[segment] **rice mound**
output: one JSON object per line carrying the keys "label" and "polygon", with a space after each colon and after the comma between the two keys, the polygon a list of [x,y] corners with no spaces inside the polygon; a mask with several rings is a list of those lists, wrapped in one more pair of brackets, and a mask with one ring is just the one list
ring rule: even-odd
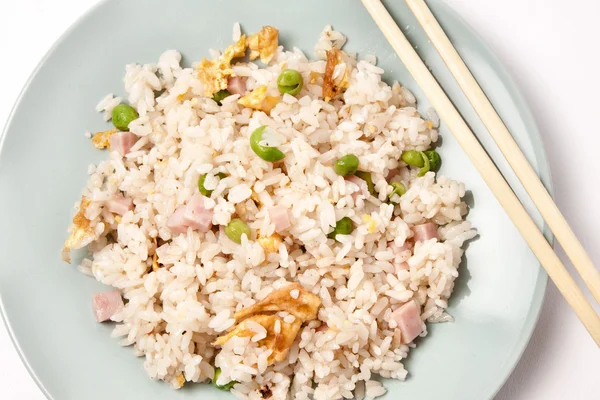
{"label": "rice mound", "polygon": [[[231,391],[238,399],[307,399],[376,398],[386,392],[375,376],[404,380],[408,374],[402,363],[415,343],[400,343],[390,313],[413,299],[421,307],[421,320],[433,323],[453,320],[445,311],[457,277],[463,243],[477,234],[466,220],[465,185],[430,172],[421,177],[399,159],[404,150],[427,150],[438,140],[438,117],[430,110],[426,121],[417,111],[415,97],[404,87],[382,81],[383,70],[375,65],[375,57],[349,54],[349,85],[341,97],[326,103],[321,96],[327,50],[342,47],[347,38],[327,26],[314,48],[318,60],[309,60],[298,48],[286,51],[281,45],[268,66],[238,61],[231,66],[237,76],[245,78],[248,91],[265,84],[271,95],[279,96],[276,79],[284,68],[300,71],[305,85],[297,96],[283,95],[269,114],[238,105],[239,95],[230,95],[219,105],[207,96],[195,69],[181,66],[181,55],[173,49],[163,53],[156,64],[127,64],[124,81],[129,102],[140,116],[129,128],[139,139],[125,158],[113,151],[107,160],[89,167],[89,180],[82,194],[89,202],[83,213],[97,236],[88,248],[92,256],[81,263],[80,270],[121,291],[126,307],[111,317],[116,323],[112,336],[143,358],[147,375],[179,388],[186,382],[209,382],[219,366],[222,381],[238,381]],[[268,352],[255,337],[233,337],[220,348],[211,344],[235,326],[233,314],[291,283],[299,283],[322,300],[317,319],[303,325],[285,361],[268,366]],[[199,174],[207,174],[206,186],[214,192],[203,200],[205,209],[213,211],[212,229],[205,233],[190,229],[175,236],[167,226],[168,218],[197,192]],[[272,164],[257,157],[249,146],[249,134],[264,124],[281,134],[285,160]],[[371,172],[376,196],[364,195],[359,185],[336,174],[331,166],[339,157],[351,153],[359,157],[361,170]],[[291,223],[274,252],[266,252],[256,238],[273,236],[276,228],[266,209],[276,205],[288,209]],[[242,218],[254,232],[239,245],[226,238],[223,227],[233,218]],[[413,240],[413,226],[431,221],[438,225],[440,238],[418,241],[409,249],[404,244]],[[134,209],[118,218],[106,209],[105,202],[121,193],[134,201]],[[327,237],[340,218],[349,217],[356,227],[350,235],[338,235],[338,242]],[[388,201],[391,174],[408,188],[397,205]],[[121,99],[110,94],[96,107],[108,118]],[[234,39],[240,38],[240,27],[235,24]],[[228,176],[222,180],[214,177],[221,171]]]}

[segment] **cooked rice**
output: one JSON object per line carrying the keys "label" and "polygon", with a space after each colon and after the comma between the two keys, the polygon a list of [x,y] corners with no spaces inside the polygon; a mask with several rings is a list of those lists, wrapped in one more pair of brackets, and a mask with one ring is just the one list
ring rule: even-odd
{"label": "cooked rice", "polygon": [[[463,243],[476,235],[469,222],[465,221],[464,185],[429,171],[423,178],[399,160],[404,149],[427,150],[437,141],[439,120],[433,109],[426,112],[431,124],[418,114],[414,94],[397,83],[385,84],[374,55],[353,63],[350,84],[341,99],[325,103],[321,97],[326,50],[343,47],[346,38],[328,25],[314,47],[318,61],[309,60],[298,48],[287,52],[280,46],[269,67],[243,61],[232,65],[237,76],[246,77],[248,91],[265,84],[272,96],[278,95],[276,79],[283,68],[297,69],[306,82],[299,96],[284,95],[269,115],[237,105],[238,95],[227,97],[220,106],[204,94],[204,86],[193,69],[180,65],[181,55],[173,49],[161,55],[157,64],[127,64],[124,82],[129,102],[141,115],[129,127],[140,139],[124,159],[113,151],[107,160],[89,169],[90,178],[82,194],[91,201],[84,214],[99,237],[88,247],[92,257],[81,264],[80,270],[121,291],[127,305],[111,319],[117,323],[113,332],[123,346],[133,346],[136,355],[145,357],[144,367],[149,376],[179,388],[184,382],[207,382],[213,378],[216,366],[222,369],[218,384],[237,381],[232,393],[240,399],[262,399],[261,390],[268,386],[273,399],[307,399],[376,398],[386,392],[375,376],[404,380],[408,374],[402,363],[414,345],[395,343],[392,310],[413,299],[421,306],[423,320],[438,322],[453,320],[445,311],[457,277]],[[251,337],[234,337],[218,349],[210,343],[235,325],[234,313],[251,305],[291,282],[298,282],[323,300],[317,319],[303,325],[285,362],[268,366],[271,351],[257,344],[266,336],[265,328],[256,322],[248,326],[255,334]],[[196,193],[199,174],[208,174],[204,184],[213,192],[203,206],[213,211],[213,229],[205,233],[190,230],[175,237],[166,224],[169,216]],[[359,156],[361,170],[370,171],[378,195],[365,198],[357,185],[335,174],[331,167],[337,158],[349,153]],[[287,155],[282,163],[274,164],[258,159],[249,147],[249,134],[263,124],[280,134],[280,149]],[[276,231],[266,209],[274,204],[289,209],[292,223],[275,252],[267,254],[255,240],[256,231],[266,238]],[[429,221],[441,225],[440,238],[415,243],[413,251],[394,252],[413,236],[411,226]],[[223,228],[233,217],[243,218],[255,234],[238,245],[225,238]],[[133,200],[136,208],[117,219],[103,204],[121,192]],[[397,206],[386,201],[391,189],[386,178],[394,169],[408,190]],[[338,235],[338,243],[326,237],[340,218],[349,216],[357,228],[349,235]],[[96,107],[107,118],[121,99],[108,94]],[[280,313],[286,324],[296,320],[292,314]],[[242,35],[238,23],[233,30],[234,41]],[[156,253],[160,268],[152,270],[152,259]],[[215,178],[220,171],[228,174],[226,179]],[[274,330],[281,331],[281,323],[277,320]],[[397,269],[405,261],[410,269]]]}

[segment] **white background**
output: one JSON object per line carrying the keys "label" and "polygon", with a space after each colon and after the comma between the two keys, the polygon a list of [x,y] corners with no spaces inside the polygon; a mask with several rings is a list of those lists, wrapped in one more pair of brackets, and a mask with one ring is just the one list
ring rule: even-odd
{"label": "white background", "polygon": [[[557,203],[596,264],[600,266],[600,247],[597,242],[600,219],[600,187],[598,183],[600,138],[598,128],[600,81],[600,22],[600,2],[595,0],[446,0],[473,26],[494,50],[515,77],[531,106],[541,130],[552,168]],[[600,352],[554,287],[550,283],[543,311],[533,337],[520,363],[495,400],[591,400],[600,398],[597,382],[600,371]],[[0,75],[2,79],[0,102],[0,126],[4,123],[21,88],[39,60],[62,32],[97,0],[9,0],[0,2]],[[12,345],[4,326],[0,326],[0,400],[45,400],[25,369]],[[563,261],[567,262],[562,250],[558,250]]]}

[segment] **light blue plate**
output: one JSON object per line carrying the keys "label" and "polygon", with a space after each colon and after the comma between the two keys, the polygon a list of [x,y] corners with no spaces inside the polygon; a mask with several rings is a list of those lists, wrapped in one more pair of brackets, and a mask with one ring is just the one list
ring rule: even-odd
{"label": "light blue plate", "polygon": [[[0,288],[3,317],[27,367],[48,398],[57,400],[132,399],[233,399],[208,385],[190,385],[179,392],[146,377],[141,362],[109,337],[111,325],[94,323],[90,296],[102,286],[61,261],[60,253],[73,210],[86,179],[87,164],[101,160],[108,154],[95,150],[83,132],[106,129],[101,116],[94,111],[96,103],[108,92],[123,94],[124,64],[134,62],[155,62],[162,51],[175,47],[183,52],[186,63],[201,59],[210,47],[223,48],[230,43],[233,22],[240,21],[245,32],[252,32],[267,24],[279,27],[284,45],[297,46],[310,54],[323,27],[329,23],[349,37],[347,50],[376,55],[388,79],[397,79],[413,90],[422,108],[428,103],[358,0],[250,1],[168,0],[111,0],[102,2],[70,29],[46,56],[26,86],[7,125],[0,156]],[[456,323],[431,326],[429,335],[410,356],[407,365],[410,374],[407,382],[387,382],[387,399],[491,400],[514,367],[527,343],[541,307],[547,278],[525,243],[453,137],[442,125],[443,174],[464,182],[472,192],[473,206],[469,218],[480,231],[480,238],[469,247],[450,309]],[[506,71],[472,30],[440,1],[429,1],[435,14],[506,122],[526,155],[548,185],[549,171],[542,144],[529,109]],[[402,0],[385,3],[502,170],[507,171],[506,163]],[[512,173],[506,175],[520,197],[524,192]]]}

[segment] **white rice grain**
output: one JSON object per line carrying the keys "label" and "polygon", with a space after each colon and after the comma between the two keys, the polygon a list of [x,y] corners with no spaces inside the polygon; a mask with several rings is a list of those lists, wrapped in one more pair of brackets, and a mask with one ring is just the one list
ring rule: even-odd
{"label": "white rice grain", "polygon": [[233,26],[232,39],[233,42],[236,42],[240,39],[241,35],[241,28],[239,22],[235,22]]}

